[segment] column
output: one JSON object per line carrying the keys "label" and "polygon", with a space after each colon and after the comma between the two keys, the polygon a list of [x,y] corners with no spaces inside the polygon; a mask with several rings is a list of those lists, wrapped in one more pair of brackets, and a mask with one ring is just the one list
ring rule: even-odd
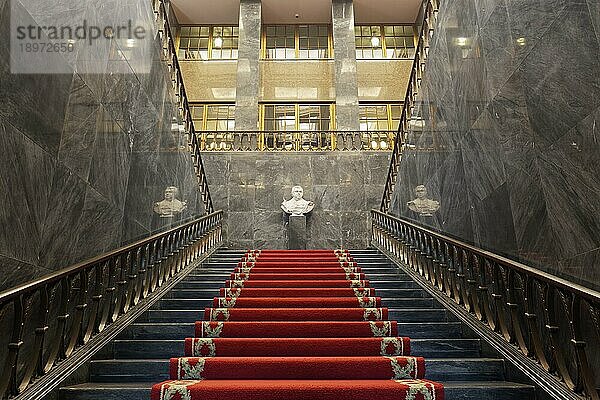
{"label": "column", "polygon": [[[257,131],[259,127],[258,97],[259,99],[259,66],[261,35],[261,0],[241,0],[240,5],[239,28],[239,51],[237,73],[236,104],[235,119],[236,131]],[[254,138],[252,145],[256,147]]]}
{"label": "column", "polygon": [[[353,0],[332,0],[332,14],[335,68],[336,110],[336,130],[341,131],[359,131],[359,111],[356,54],[355,47],[354,18]],[[349,148],[360,145],[360,137],[356,137],[359,141],[352,146],[352,141],[345,135],[338,135],[338,147]]]}

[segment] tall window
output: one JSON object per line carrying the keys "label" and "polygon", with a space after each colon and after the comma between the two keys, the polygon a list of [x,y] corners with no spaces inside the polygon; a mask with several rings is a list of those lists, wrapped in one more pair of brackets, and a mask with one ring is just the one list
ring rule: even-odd
{"label": "tall window", "polygon": [[263,126],[266,131],[306,131],[331,130],[331,104],[263,104]]}
{"label": "tall window", "polygon": [[235,129],[235,105],[227,104],[200,104],[196,103],[191,105],[192,117],[196,131],[230,131]]}
{"label": "tall window", "polygon": [[332,106],[328,104],[263,104],[262,108],[263,126],[264,133],[261,139],[262,146],[266,149],[289,150],[323,150],[332,148],[332,134],[328,131],[332,130]]}
{"label": "tall window", "polygon": [[192,117],[196,131],[200,132],[198,138],[200,142],[201,150],[227,150],[231,149],[234,137],[231,133],[235,127],[235,106],[228,104],[191,104]]}
{"label": "tall window", "polygon": [[263,37],[264,59],[326,59],[330,57],[330,30],[328,25],[266,25],[263,30]]}
{"label": "tall window", "polygon": [[379,104],[365,104],[359,106],[360,118],[360,130],[363,131],[395,131],[398,129],[402,110],[402,103]]}
{"label": "tall window", "polygon": [[413,59],[415,54],[414,33],[412,25],[365,25],[363,26],[355,26],[355,31],[356,53],[357,59]]}
{"label": "tall window", "polygon": [[231,59],[238,59],[238,51],[239,28],[236,26],[183,26],[180,30],[180,38],[178,55],[180,59],[192,60]]}
{"label": "tall window", "polygon": [[399,125],[402,109],[402,103],[392,103],[390,104],[368,104],[359,106],[362,146],[364,150],[386,150],[391,149],[395,135]]}

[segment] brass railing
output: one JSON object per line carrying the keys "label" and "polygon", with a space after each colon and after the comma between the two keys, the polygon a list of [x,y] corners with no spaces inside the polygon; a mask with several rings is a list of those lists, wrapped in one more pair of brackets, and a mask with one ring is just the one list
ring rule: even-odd
{"label": "brass railing", "polygon": [[326,131],[202,131],[197,133],[202,151],[330,151],[334,150],[355,151],[390,151],[393,147],[396,131]]}
{"label": "brass railing", "polygon": [[32,380],[48,373],[61,361],[71,356],[76,349],[107,328],[168,281],[172,277],[221,243],[222,210],[187,223],[181,226],[145,239],[7,291],[0,293],[0,326],[2,346],[0,350],[0,399],[24,392]]}
{"label": "brass railing", "polygon": [[415,109],[417,106],[417,99],[421,86],[422,79],[429,50],[430,42],[433,36],[438,14],[439,6],[441,0],[423,0],[423,19],[410,76],[407,91],[403,105],[399,127],[394,143],[388,175],[385,185],[384,192],[380,208],[381,211],[388,212],[397,178],[398,172],[406,142],[407,136],[410,130],[411,123],[416,123],[421,120]]}
{"label": "brass railing", "polygon": [[180,129],[186,132],[188,139],[188,144],[191,154],[198,183],[200,187],[201,194],[205,208],[207,214],[211,214],[214,210],[205,171],[200,152],[200,146],[197,137],[182,74],[177,55],[175,42],[169,21],[169,16],[168,9],[163,0],[152,0],[159,33],[163,48],[162,57],[167,64],[170,72],[172,88],[175,92],[176,100],[178,104],[179,116],[181,120]]}
{"label": "brass railing", "polygon": [[474,315],[507,342],[515,344],[523,354],[536,360],[543,369],[558,376],[568,388],[574,392],[595,400],[599,399],[598,387],[600,380],[600,293],[487,251],[475,247],[399,218],[372,210],[372,244],[418,273],[433,287]]}

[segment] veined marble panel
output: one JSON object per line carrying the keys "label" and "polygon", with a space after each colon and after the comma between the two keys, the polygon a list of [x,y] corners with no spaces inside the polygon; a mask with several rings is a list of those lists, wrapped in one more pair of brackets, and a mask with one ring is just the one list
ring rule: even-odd
{"label": "veined marble panel", "polygon": [[237,72],[236,103],[236,130],[254,130],[258,129],[259,70],[259,64],[261,33],[261,11],[262,9],[260,0],[240,0],[239,41]]}
{"label": "veined marble panel", "polygon": [[[588,286],[598,287],[600,277],[597,253],[599,244],[600,143],[597,139],[597,122],[600,117],[600,78],[596,72],[600,61],[598,34],[599,6],[590,1],[548,0],[450,0],[442,5],[418,101],[417,112],[424,121],[418,126],[414,126],[408,136],[408,147],[403,156],[391,209],[396,214],[411,217],[406,205],[416,184],[424,184],[429,192],[428,197],[440,202],[440,209],[430,218],[412,218],[467,241]],[[577,41],[564,42],[564,37],[578,37]]]}

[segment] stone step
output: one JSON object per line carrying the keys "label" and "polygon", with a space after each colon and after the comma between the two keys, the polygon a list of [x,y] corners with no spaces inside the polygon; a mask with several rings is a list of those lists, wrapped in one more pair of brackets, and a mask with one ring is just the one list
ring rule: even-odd
{"label": "stone step", "polygon": [[[182,356],[184,355],[184,340],[158,340],[115,340],[113,343],[113,357],[117,359],[158,359]],[[479,339],[411,339],[411,353],[415,356],[442,358],[467,358],[478,357],[480,354],[480,343]]]}
{"label": "stone step", "polygon": [[[92,382],[159,382],[169,379],[169,359],[134,359],[122,360],[114,359],[91,361],[91,374],[90,378]],[[454,381],[458,380],[465,381],[498,381],[504,379],[504,361],[500,359],[480,358],[464,358],[448,359],[432,358],[425,361],[426,379],[438,381]]]}
{"label": "stone step", "polygon": [[[187,281],[212,280],[210,281],[219,280],[222,282],[231,278],[232,271],[220,272],[211,272],[215,270],[211,270],[210,272],[206,271],[202,271],[197,273],[192,273],[185,277],[183,281]],[[371,282],[389,281],[400,280],[400,281],[405,280],[405,281],[410,279],[408,275],[404,274],[396,273],[365,273],[367,279]],[[281,279],[285,280],[285,275],[282,275]]]}
{"label": "stone step", "polygon": [[[224,287],[224,279],[218,280],[192,280],[184,279],[176,285],[173,290],[184,289],[211,289]],[[414,281],[407,279],[405,280],[383,281],[370,281],[371,287],[382,289],[392,289],[415,288],[421,288]]]}
{"label": "stone step", "polygon": [[[534,400],[534,387],[527,385],[501,381],[451,381],[442,382],[445,386],[445,399],[476,400]],[[62,388],[60,394],[60,400],[106,400],[110,399],[129,400],[148,400],[150,396],[151,382],[136,382],[134,383],[88,383]]]}
{"label": "stone step", "polygon": [[[389,309],[389,319],[401,322],[444,322],[448,320],[447,310],[443,309],[425,308],[405,308],[403,309]],[[181,310],[176,309],[172,310],[167,310],[163,309],[159,310],[151,309],[138,318],[137,322],[165,322],[169,321],[176,322],[192,322],[201,320],[204,312],[203,308],[199,307],[195,309]]]}
{"label": "stone step", "polygon": [[[200,307],[213,307],[213,298],[189,298],[187,299],[180,298],[176,299],[163,299],[157,302],[151,309],[180,310],[198,309]],[[431,308],[434,306],[434,302],[433,298],[427,298],[419,297],[417,298],[382,298],[382,306],[390,308]]]}
{"label": "stone step", "polygon": [[[129,326],[119,335],[119,339],[181,339],[194,336],[194,322],[180,323],[160,323],[154,322],[152,323],[136,323]],[[399,323],[398,328],[399,336],[405,336],[413,339],[424,338],[462,338],[462,333],[461,324],[458,322],[413,322],[411,323]]]}

